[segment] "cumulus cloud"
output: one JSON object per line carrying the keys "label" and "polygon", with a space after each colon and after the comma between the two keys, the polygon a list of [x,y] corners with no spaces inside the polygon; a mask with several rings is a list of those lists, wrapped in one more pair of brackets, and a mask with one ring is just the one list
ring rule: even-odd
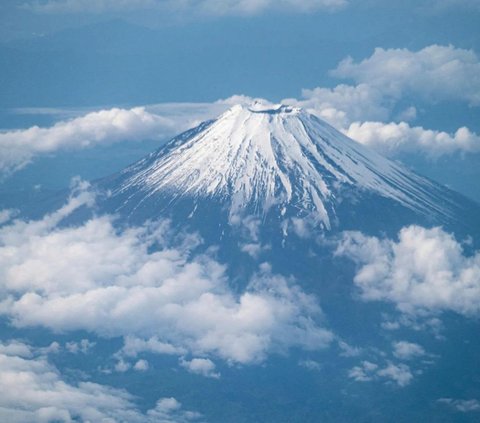
{"label": "cumulus cloud", "polygon": [[331,333],[317,324],[321,311],[314,297],[307,295],[292,281],[273,274],[268,265],[263,264],[244,292],[236,295],[229,287],[224,267],[208,254],[190,255],[190,247],[198,244],[197,237],[186,234],[171,245],[168,223],[163,222],[117,231],[110,216],[92,218],[80,226],[58,228],[57,224],[64,215],[90,198],[83,191],[60,210],[37,221],[26,222],[18,220],[0,229],[0,291],[3,295],[0,312],[11,319],[12,324],[20,327],[41,325],[56,331],[86,330],[105,337],[123,336],[126,340],[124,355],[134,356],[143,350],[172,353],[183,351],[198,355],[212,354],[230,362],[247,363],[262,361],[271,351],[283,351],[291,347],[313,350],[327,346],[333,337]]}
{"label": "cumulus cloud", "polygon": [[13,209],[3,209],[5,210],[0,210],[0,225],[1,225],[10,221],[17,213],[17,211]]}
{"label": "cumulus cloud", "polygon": [[22,342],[16,340],[12,340],[6,343],[0,343],[0,354],[8,356],[17,356],[23,358],[28,358],[32,357],[33,353],[33,349],[28,345]]}
{"label": "cumulus cloud", "polygon": [[461,244],[452,235],[439,228],[428,229],[413,225],[402,229],[397,236],[399,241],[366,236],[359,232],[345,232],[335,254],[349,257],[357,263],[358,269],[353,281],[359,289],[361,298],[367,301],[385,301],[394,303],[401,312],[413,315],[421,315],[438,313],[444,311],[451,311],[467,316],[478,316],[480,309],[480,251],[469,256],[465,255]]}
{"label": "cumulus cloud", "polygon": [[205,377],[216,378],[216,379],[220,378],[220,373],[215,371],[216,366],[210,359],[200,358],[195,358],[189,361],[182,358],[180,360],[180,365],[192,373],[201,375]]}
{"label": "cumulus cloud", "polygon": [[154,410],[150,410],[146,413],[151,422],[174,423],[185,423],[198,420],[202,417],[199,412],[186,411],[182,409],[182,404],[173,397],[159,399]]}
{"label": "cumulus cloud", "polygon": [[301,99],[284,99],[286,103],[303,107],[342,131],[348,136],[388,156],[394,156],[401,153],[420,153],[432,158],[457,152],[468,153],[478,153],[480,149],[480,136],[465,127],[461,127],[453,133],[426,129],[420,126],[413,126],[407,122],[415,120],[417,116],[417,109],[413,104],[398,112],[398,104],[403,100],[416,101],[420,100],[430,104],[451,100],[464,101],[473,106],[480,106],[480,61],[474,51],[461,49],[450,46],[432,45],[418,51],[411,51],[407,49],[385,49],[377,48],[371,56],[359,62],[355,62],[352,58],[345,59],[330,73],[335,77],[353,79],[357,85],[340,84],[333,88],[318,87],[313,89],[303,89]]}
{"label": "cumulus cloud", "polygon": [[389,363],[383,368],[379,369],[376,373],[380,378],[384,378],[389,379],[396,383],[401,387],[407,386],[413,378],[413,374],[411,373],[410,368],[406,365],[402,363],[398,364]]}
{"label": "cumulus cloud", "polygon": [[398,386],[403,387],[407,386],[413,380],[413,375],[409,367],[403,363],[397,364],[389,362],[382,368],[378,364],[367,361],[363,361],[359,366],[356,366],[349,370],[348,376],[358,382],[367,382],[377,380],[384,380],[396,383]]}
{"label": "cumulus cloud", "polygon": [[200,417],[198,413],[182,410],[180,403],[172,398],[158,400],[155,408],[143,414],[136,408],[131,395],[124,391],[91,382],[80,382],[76,384],[70,384],[64,381],[56,368],[49,363],[44,355],[35,355],[34,349],[29,346],[18,341],[12,341],[8,345],[0,343],[0,390],[2,394],[0,398],[0,421],[19,422],[33,421],[40,422],[63,421],[125,421],[143,423],[160,421],[157,417],[163,416],[164,421],[178,422],[187,421]]}
{"label": "cumulus cloud", "polygon": [[459,129],[453,134],[442,131],[429,130],[421,127],[412,127],[408,123],[404,122],[397,123],[393,122],[388,123],[376,122],[354,122],[347,128],[343,132],[351,138],[378,151],[384,155],[389,156],[394,156],[400,153],[422,152],[425,156],[432,158],[436,158],[440,156],[457,152],[464,153],[476,153],[480,152],[480,135],[472,132],[467,128],[463,127]]}
{"label": "cumulus cloud", "polygon": [[303,89],[301,99],[285,99],[283,102],[305,108],[338,128],[342,128],[357,120],[385,120],[389,118],[393,104],[391,100],[385,98],[384,94],[379,90],[367,84],[360,84],[356,86],[341,84],[333,88],[329,88],[317,87],[313,89]]}
{"label": "cumulus cloud", "polygon": [[394,347],[393,355],[399,359],[405,360],[409,360],[415,358],[424,356],[426,353],[423,347],[417,344],[406,341],[398,341],[393,343],[393,349]]}
{"label": "cumulus cloud", "polygon": [[180,347],[176,347],[171,344],[160,341],[156,335],[147,339],[143,339],[130,335],[124,337],[124,344],[120,353],[121,356],[132,357],[137,357],[138,354],[143,353],[165,354],[172,355],[182,355],[186,353],[186,349]]}
{"label": "cumulus cloud", "polygon": [[233,15],[248,16],[262,13],[268,10],[275,10],[302,13],[314,12],[320,10],[339,10],[348,4],[348,0],[220,0],[186,0],[182,1],[172,0],[56,0],[38,1],[29,1],[24,5],[26,9],[40,13],[50,13],[54,14],[61,13],[92,13],[96,14],[114,12],[125,12],[137,10],[147,10],[182,13],[204,14],[217,16],[226,15]]}
{"label": "cumulus cloud", "polygon": [[145,371],[149,369],[149,365],[148,361],[144,360],[145,359],[140,359],[134,364],[133,369],[137,371]]}
{"label": "cumulus cloud", "polygon": [[418,51],[411,51],[407,49],[390,49],[376,48],[372,56],[359,62],[355,62],[351,57],[345,58],[331,74],[336,77],[353,79],[357,84],[366,84],[374,88],[380,89],[385,93],[394,97],[413,94],[421,97],[428,101],[461,100],[475,106],[480,105],[480,60],[474,51],[457,48],[453,46],[430,45]]}
{"label": "cumulus cloud", "polygon": [[[480,135],[462,126],[453,133],[442,131],[427,129],[420,126],[413,126],[405,121],[396,122],[390,121],[394,102],[383,97],[378,90],[362,84],[354,87],[341,85],[332,89],[322,88],[316,88],[312,90],[304,90],[305,98],[301,100],[285,99],[286,103],[306,108],[310,112],[331,124],[352,139],[373,149],[386,156],[393,157],[403,153],[419,153],[430,159],[435,159],[441,156],[456,153],[466,154],[480,152]],[[416,109],[412,106],[400,113],[399,118],[406,120],[413,120],[416,115]]]}

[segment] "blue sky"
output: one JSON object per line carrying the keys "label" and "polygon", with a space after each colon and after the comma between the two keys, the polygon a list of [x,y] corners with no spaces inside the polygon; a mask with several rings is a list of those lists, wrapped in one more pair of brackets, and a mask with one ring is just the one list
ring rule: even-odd
{"label": "blue sky", "polygon": [[[276,275],[268,264],[260,264],[255,277],[261,281],[252,292],[234,292],[225,267],[215,255],[191,253],[202,242],[193,234],[183,233],[172,241],[168,223],[118,229],[114,215],[96,216],[76,227],[62,227],[61,220],[82,206],[95,207],[95,195],[86,181],[108,176],[164,144],[169,138],[240,103],[248,103],[257,97],[303,107],[354,139],[480,203],[480,0],[5,0],[0,3],[0,281],[9,301],[0,301],[0,392],[0,414],[25,420],[68,420],[72,415],[91,422],[106,418],[137,422],[173,422],[202,421],[201,414],[216,411],[211,398],[233,380],[240,380],[244,403],[253,402],[252,409],[264,413],[263,396],[275,399],[304,394],[296,386],[298,370],[307,381],[311,410],[328,413],[340,404],[325,400],[333,391],[343,405],[345,388],[367,408],[373,397],[390,416],[409,403],[414,414],[418,398],[430,395],[428,407],[453,418],[475,415],[480,409],[476,375],[457,358],[476,364],[480,255],[471,239],[460,240],[440,228],[405,227],[392,241],[354,232],[345,233],[335,255],[353,260],[344,266],[356,277],[338,293],[361,316],[364,310],[379,329],[379,345],[350,345],[330,329],[314,296],[306,293],[286,276]],[[175,310],[176,329],[170,332],[171,321],[154,313],[160,303]],[[328,357],[347,361],[349,371],[339,376],[328,367]],[[296,370],[292,373],[274,353],[292,349]],[[72,191],[66,204],[52,212],[58,191]],[[248,383],[253,380],[261,396],[253,400]],[[249,348],[235,348],[226,339],[238,338]],[[315,376],[319,371],[333,386],[317,383]],[[295,344],[291,329],[299,329],[303,341]],[[173,299],[162,294],[176,280]],[[151,388],[144,375],[163,381]],[[262,310],[263,319],[250,319],[250,312]],[[284,392],[276,383],[280,377],[289,382]],[[413,289],[397,289],[407,277]],[[238,313],[244,320],[240,326],[231,323]],[[438,375],[432,370],[437,360],[443,366]],[[231,394],[225,387],[226,409]],[[200,282],[193,291],[188,281]],[[314,354],[303,354],[314,344]],[[367,272],[381,267],[385,273]],[[360,284],[358,274],[368,275]]]}
{"label": "blue sky", "polygon": [[[95,1],[91,0],[8,0],[0,5],[0,78],[2,87],[0,125],[5,132],[39,126],[48,128],[58,122],[80,117],[90,112],[115,108],[125,109],[169,103],[187,103],[182,118],[164,127],[155,127],[145,137],[158,143],[143,143],[129,130],[115,136],[116,149],[104,148],[113,143],[109,135],[97,142],[58,141],[57,145],[24,153],[32,164],[8,179],[14,187],[29,185],[30,178],[37,179],[36,185],[48,186],[52,175],[42,170],[42,166],[61,168],[68,151],[88,166],[71,167],[71,173],[89,177],[104,176],[88,165],[94,157],[100,163],[109,162],[105,169],[106,174],[128,163],[130,148],[132,161],[201,117],[213,117],[223,109],[210,104],[235,95],[264,98],[276,102],[288,99],[311,108],[338,128],[423,173],[479,201],[480,195],[475,179],[479,179],[480,85],[480,36],[478,28],[480,5],[476,0],[402,2],[329,0],[280,1],[254,0],[237,1],[189,0],[179,2],[156,0]],[[204,110],[193,109],[191,103],[204,103]],[[167,107],[160,108],[163,118],[172,113]],[[0,143],[7,146],[11,138],[3,136]],[[9,171],[19,163],[3,164]],[[129,146],[127,140],[136,139],[135,146]],[[404,73],[392,72],[392,65]],[[108,161],[117,154],[121,159]]]}

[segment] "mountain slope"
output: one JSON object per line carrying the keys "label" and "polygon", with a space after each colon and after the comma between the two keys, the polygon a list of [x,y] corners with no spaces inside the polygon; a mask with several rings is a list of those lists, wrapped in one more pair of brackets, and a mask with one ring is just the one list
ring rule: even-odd
{"label": "mountain slope", "polygon": [[279,220],[289,217],[306,218],[320,228],[329,230],[342,225],[339,216],[362,201],[370,207],[377,201],[383,210],[390,203],[424,219],[439,223],[447,222],[459,216],[459,202],[450,191],[410,171],[403,166],[386,158],[348,138],[324,122],[302,109],[281,105],[270,105],[257,102],[247,106],[236,105],[214,121],[206,122],[174,139],[162,148],[102,183],[111,193],[109,201],[119,212],[134,216],[139,213],[151,218],[163,210],[172,210],[172,205],[182,202],[191,209],[185,216],[192,217],[197,211],[198,206],[206,201],[221,208],[227,215],[230,223],[238,218],[253,215],[265,220],[267,215],[273,215]]}

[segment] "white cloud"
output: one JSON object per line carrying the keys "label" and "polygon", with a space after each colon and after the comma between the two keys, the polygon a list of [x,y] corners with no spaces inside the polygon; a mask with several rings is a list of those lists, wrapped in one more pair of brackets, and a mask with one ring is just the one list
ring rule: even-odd
{"label": "white cloud", "polygon": [[390,49],[376,48],[372,56],[357,63],[351,57],[345,58],[331,74],[336,77],[353,79],[357,84],[366,84],[396,98],[406,95],[420,96],[427,101],[461,100],[473,105],[480,105],[480,63],[479,59],[474,51],[457,48],[453,46],[431,45],[415,52],[406,49]]}
{"label": "white cloud", "polygon": [[215,371],[216,366],[210,359],[200,358],[195,358],[189,361],[182,358],[180,360],[180,365],[188,370],[189,372],[201,375],[205,377],[215,378],[216,379],[220,378],[220,373]]}
{"label": "white cloud", "polygon": [[[414,120],[417,114],[416,107],[410,106],[396,114],[396,118],[405,121],[385,123],[393,118],[392,114],[397,103],[407,95],[434,103],[444,100],[461,100],[473,105],[480,105],[480,62],[475,52],[448,46],[432,45],[416,52],[405,49],[376,49],[373,55],[357,63],[350,58],[344,59],[332,73],[336,76],[355,80],[357,85],[340,84],[333,88],[320,87],[302,90],[302,99],[284,99],[286,103],[301,106],[340,129],[352,138],[390,156],[405,152],[420,152],[432,158],[456,152],[475,153],[480,152],[480,136],[465,127],[461,127],[453,134],[410,125],[406,121]],[[53,153],[60,150],[73,150],[126,141],[135,141],[172,136],[205,120],[214,118],[234,103],[249,103],[253,98],[237,95],[211,103],[170,103],[125,109],[116,108],[90,112],[85,115],[62,121],[48,128],[34,127],[0,133],[0,172],[7,173],[20,169],[38,155]],[[261,1],[234,2],[236,7],[244,7],[248,4],[269,7],[274,4],[268,0]],[[117,6],[126,7],[135,3],[114,1]],[[90,0],[79,0],[78,7],[84,7]],[[91,4],[98,8],[103,3],[95,1]],[[58,110],[39,111],[59,114]],[[221,1],[223,7],[231,5]],[[154,0],[137,0],[146,3]],[[316,3],[305,0],[305,4]],[[67,115],[80,111],[69,111]],[[65,5],[75,2],[68,0]]]}
{"label": "white cloud", "polygon": [[413,378],[410,368],[406,365],[401,363],[400,364],[396,364],[389,362],[382,368],[378,364],[367,361],[363,361],[361,365],[353,367],[349,372],[348,376],[358,382],[367,382],[375,380],[383,380],[395,382],[398,386],[403,387],[407,386]]}
{"label": "white cloud", "polygon": [[148,10],[178,13],[203,14],[218,16],[227,15],[235,15],[246,16],[259,14],[271,10],[305,13],[321,10],[339,10],[348,4],[348,0],[180,0],[61,0],[54,0],[40,1],[36,0],[25,3],[24,8],[40,13],[92,13],[97,14],[101,13],[124,12],[139,10]]}
{"label": "white cloud", "polygon": [[0,225],[1,225],[10,221],[17,213],[17,211],[13,209],[3,209],[5,210],[0,210]]}
{"label": "white cloud", "polygon": [[377,373],[378,377],[389,379],[398,384],[398,386],[402,387],[406,386],[410,383],[413,378],[413,374],[411,373],[410,368],[406,365],[401,363],[399,364],[388,363],[384,368],[378,370]]}
{"label": "white cloud", "polygon": [[350,58],[344,59],[332,73],[334,76],[353,79],[358,85],[340,84],[333,88],[320,87],[302,90],[302,99],[284,99],[286,103],[303,107],[342,131],[351,138],[376,150],[385,155],[394,156],[400,153],[420,153],[432,158],[457,152],[466,153],[480,153],[480,136],[465,127],[461,127],[453,133],[426,129],[420,126],[413,126],[406,122],[416,120],[418,110],[412,105],[399,112],[395,111],[400,101],[407,98],[411,101],[423,100],[429,104],[453,100],[464,101],[473,106],[480,106],[480,61],[474,51],[447,46],[432,45],[418,51],[412,51],[405,49],[376,49],[372,56],[357,63]]}
{"label": "white cloud", "polygon": [[119,359],[115,365],[113,369],[117,372],[123,373],[127,371],[131,368],[131,364],[127,362],[122,359]]}
{"label": "white cloud", "polygon": [[242,252],[243,252],[251,256],[252,258],[257,259],[260,257],[262,253],[271,249],[271,245],[266,245],[259,243],[245,243],[239,245]]}
{"label": "white cloud", "polygon": [[306,108],[311,112],[335,126],[341,128],[346,126],[354,121],[361,120],[385,120],[389,118],[393,104],[391,100],[387,99],[381,91],[366,84],[361,84],[354,86],[340,84],[333,88],[325,88],[319,87],[312,89],[306,89],[302,90],[302,97],[300,100],[292,99],[285,99],[284,102]]}
{"label": "white cloud", "polygon": [[137,371],[145,371],[149,369],[149,366],[148,361],[144,360],[145,359],[140,359],[134,364],[133,369]]}
{"label": "white cloud", "polygon": [[354,122],[347,128],[343,132],[352,139],[370,147],[387,156],[394,156],[400,153],[420,152],[431,158],[436,158],[442,155],[458,152],[465,153],[476,153],[480,152],[480,135],[472,132],[467,127],[462,127],[452,134],[441,131],[428,130],[421,127],[413,127],[405,122],[396,123],[368,122]]}
{"label": "white cloud", "polygon": [[468,412],[476,412],[480,411],[480,401],[473,399],[468,400],[460,399],[446,398],[442,398],[436,401],[450,406],[461,412],[467,413]]}
{"label": "white cloud", "polygon": [[[36,157],[64,150],[76,150],[126,141],[157,140],[175,135],[204,121],[216,117],[235,103],[249,103],[254,99],[244,96],[235,96],[212,103],[170,103],[125,109],[116,108],[91,112],[68,120],[61,121],[50,127],[42,128],[35,126],[30,128],[0,132],[0,173],[8,174],[20,169],[29,163]],[[405,122],[382,123],[389,119],[395,100],[379,88],[362,83],[356,86],[340,85],[332,89],[319,87],[312,90],[303,90],[303,100],[287,99],[283,102],[307,108],[311,112],[324,119],[353,139],[371,147],[384,154],[392,156],[404,152],[419,152],[433,158],[454,152],[475,153],[480,152],[480,136],[465,127],[461,127],[453,134],[411,126]],[[410,119],[416,115],[415,107],[409,107],[398,116]],[[9,217],[5,210],[0,219]]]}
{"label": "white cloud", "polygon": [[138,141],[148,139],[157,139],[170,134],[178,129],[178,125],[170,119],[149,113],[142,106],[128,110],[116,108],[91,112],[83,116],[65,121],[60,121],[51,127],[45,128],[34,126],[27,129],[16,130],[0,133],[0,171],[5,172],[15,171],[30,162],[34,156],[62,150],[71,150],[88,148],[100,144],[104,145],[124,141]]}
{"label": "white cloud", "polygon": [[[327,347],[333,335],[315,322],[322,314],[314,298],[306,294],[290,280],[272,274],[268,265],[263,265],[243,293],[235,294],[229,288],[224,267],[207,254],[189,258],[190,245],[198,245],[198,240],[188,234],[176,245],[168,244],[169,230],[166,221],[117,232],[109,216],[96,217],[79,226],[59,228],[55,226],[67,213],[90,199],[88,193],[82,192],[61,209],[39,221],[25,222],[18,220],[0,229],[0,289],[4,299],[0,304],[0,313],[10,318],[13,324],[20,327],[41,325],[56,331],[86,330],[105,337],[124,336],[126,340],[124,355],[134,356],[143,350],[172,353],[186,351],[196,355],[212,354],[231,362],[246,363],[262,361],[269,353],[295,347],[311,350]],[[154,244],[160,245],[160,250],[149,251]]]}
{"label": "white cloud", "polygon": [[[0,343],[0,395],[0,421],[19,422],[33,421],[40,422],[63,421],[125,421],[143,423],[160,421],[156,417],[163,416],[166,421],[188,421],[187,417],[199,417],[199,414],[182,410],[180,403],[172,398],[159,400],[155,409],[148,411],[146,415],[137,410],[133,402],[133,397],[124,391],[90,382],[80,382],[74,385],[66,383],[56,368],[50,364],[44,356],[33,356],[34,349],[17,341],[13,341],[7,345]],[[175,400],[175,407],[166,407],[165,401],[172,405]]]}
{"label": "white cloud", "polygon": [[393,302],[401,312],[414,315],[430,314],[445,311],[452,311],[467,316],[477,316],[480,312],[480,251],[470,256],[464,255],[462,245],[450,234],[439,228],[428,229],[417,226],[408,226],[399,231],[398,241],[366,236],[358,232],[346,232],[336,251],[337,255],[348,256],[359,265],[354,282],[360,290],[361,297],[367,301],[384,301]]}
{"label": "white cloud", "polygon": [[[69,116],[70,119],[60,121],[50,127],[43,128],[36,126],[25,129],[11,130],[0,132],[0,173],[10,173],[20,169],[32,161],[35,157],[60,151],[67,151],[91,148],[100,145],[108,145],[120,142],[136,142],[144,140],[159,140],[176,135],[205,121],[216,117],[236,103],[249,103],[253,99],[243,96],[233,96],[210,103],[166,103],[128,109],[115,108],[95,111],[74,110],[64,111],[56,109],[26,109],[28,113],[37,114],[49,113],[53,116]],[[1,224],[2,216],[7,219],[7,214],[1,214],[0,219]]]}
{"label": "white cloud", "polygon": [[202,415],[197,412],[187,411],[182,410],[182,404],[174,398],[170,397],[171,398],[163,398],[158,401],[155,408],[147,412],[147,415],[152,423],[154,422],[169,423],[185,423],[200,419]]}
{"label": "white cloud", "polygon": [[409,360],[415,358],[424,356],[426,353],[423,347],[417,344],[406,341],[398,341],[393,343],[394,350],[393,355],[399,359],[404,360]]}
{"label": "white cloud", "polygon": [[181,355],[187,352],[184,348],[176,347],[171,344],[160,341],[156,335],[148,339],[141,339],[130,335],[124,337],[124,344],[121,351],[121,355],[128,357],[137,357],[137,355],[143,352],[158,354]]}
{"label": "white cloud", "polygon": [[365,382],[372,381],[378,368],[377,364],[367,361],[362,361],[361,365],[354,367],[349,371],[348,376],[353,379],[360,382]]}
{"label": "white cloud", "polygon": [[17,356],[23,358],[29,358],[33,356],[33,349],[28,345],[22,342],[16,340],[12,340],[7,343],[0,343],[0,354],[10,356]]}

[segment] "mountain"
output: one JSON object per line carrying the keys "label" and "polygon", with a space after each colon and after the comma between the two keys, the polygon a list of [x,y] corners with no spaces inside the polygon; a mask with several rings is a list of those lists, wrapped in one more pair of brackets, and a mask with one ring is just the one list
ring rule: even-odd
{"label": "mountain", "polygon": [[[262,280],[270,281],[266,291],[291,310],[292,304],[310,297],[322,308],[315,317],[298,316],[302,327],[323,326],[334,334],[329,349],[311,349],[298,327],[284,334],[295,347],[276,351],[260,366],[215,362],[223,376],[214,382],[203,377],[187,382],[177,372],[168,370],[176,365],[168,358],[154,358],[163,385],[171,386],[173,393],[195,403],[212,422],[298,422],[350,422],[356,419],[367,422],[399,421],[465,421],[445,412],[451,398],[475,398],[475,375],[478,327],[459,313],[422,312],[418,315],[398,311],[404,302],[417,300],[402,295],[406,281],[414,285],[431,276],[432,285],[419,293],[427,305],[439,298],[437,293],[428,293],[433,286],[443,290],[443,279],[452,273],[449,255],[441,256],[446,263],[439,273],[423,275],[424,258],[438,264],[437,243],[422,237],[423,247],[415,250],[422,229],[410,229],[401,246],[394,245],[401,229],[408,225],[439,226],[455,234],[466,250],[478,248],[480,207],[475,203],[353,141],[303,109],[259,102],[233,107],[215,120],[206,122],[178,136],[164,146],[120,172],[95,183],[100,193],[99,211],[116,216],[117,225],[138,226],[160,218],[171,221],[169,236],[195,233],[201,235],[192,242],[192,256],[213,256],[224,266],[228,287],[238,299],[255,293]],[[341,241],[351,231],[349,248],[360,257],[372,257],[360,274],[357,262],[337,252]],[[249,322],[262,321],[261,307],[249,311]],[[411,262],[413,274],[396,269]],[[455,258],[455,263],[470,266],[470,259]],[[442,296],[440,304],[452,304],[449,299],[452,293]],[[413,249],[421,258],[403,255]],[[461,355],[463,365],[451,367]],[[458,254],[458,244],[447,254]],[[393,276],[399,285],[387,285]],[[289,304],[293,291],[299,295]],[[234,338],[227,343],[245,342]],[[210,303],[213,311],[221,305]],[[373,279],[374,285],[363,284]]]}
{"label": "mountain", "polygon": [[[386,158],[350,139],[313,115],[302,109],[288,106],[256,102],[248,105],[236,105],[215,120],[203,123],[171,140],[168,144],[116,175],[101,182],[100,186],[109,192],[108,207],[133,220],[153,218],[166,214],[184,224],[214,215],[222,230],[249,216],[261,219],[263,226],[277,226],[286,236],[293,220],[316,230],[331,231],[350,229],[390,230],[394,221],[396,230],[401,224],[414,223],[470,226],[473,222],[474,204],[444,187],[414,173],[403,166]],[[380,211],[382,219],[377,218]]]}
{"label": "mountain", "polygon": [[[2,303],[5,340],[13,332],[18,339],[41,339],[41,348],[26,351],[38,365],[48,349],[53,363],[64,368],[66,375],[82,375],[78,386],[96,395],[92,382],[118,388],[142,410],[149,410],[145,419],[125,418],[129,421],[222,422],[234,423],[269,422],[470,422],[478,421],[479,396],[478,323],[480,290],[479,205],[356,143],[307,111],[289,106],[258,102],[233,107],[217,119],[206,122],[178,136],[148,156],[110,177],[72,188],[67,206],[62,192],[43,205],[32,197],[32,213],[46,206],[50,212],[39,220],[34,217],[5,227],[2,237],[13,244],[3,248],[4,276],[8,283]],[[179,402],[202,415],[180,411]],[[161,397],[166,409],[151,410]],[[80,416],[66,414],[66,421],[81,420]],[[2,349],[19,348],[13,342]],[[41,379],[41,389],[50,389]]]}

